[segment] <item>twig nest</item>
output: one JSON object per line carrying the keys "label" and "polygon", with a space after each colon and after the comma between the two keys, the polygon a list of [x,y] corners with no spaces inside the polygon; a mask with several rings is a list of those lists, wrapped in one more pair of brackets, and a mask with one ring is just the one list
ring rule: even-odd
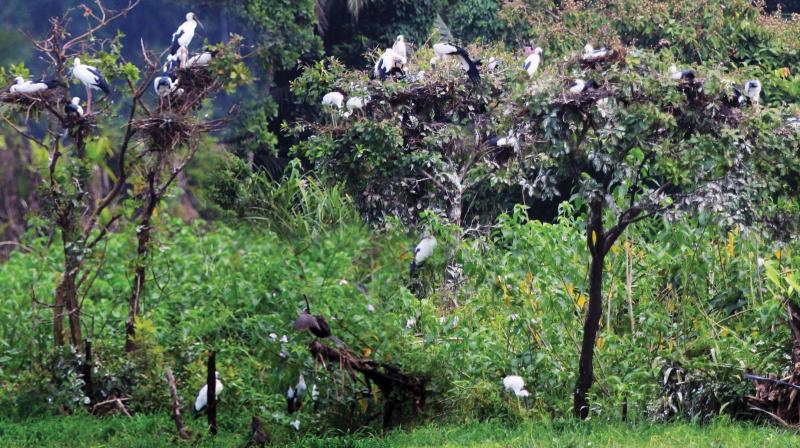
{"label": "twig nest", "polygon": [[613,96],[611,91],[605,88],[601,88],[578,93],[566,92],[561,97],[554,99],[551,103],[583,109],[591,106],[600,99]]}
{"label": "twig nest", "polygon": [[48,89],[33,93],[19,93],[6,91],[0,92],[0,103],[10,104],[29,111],[33,109],[37,109],[41,110],[49,107],[58,110],[63,94],[60,88],[58,89]]}
{"label": "twig nest", "polygon": [[64,126],[68,131],[71,138],[81,138],[86,136],[97,126],[97,115],[93,114],[86,114],[81,116],[68,114],[64,116]]}
{"label": "twig nest", "polygon": [[190,140],[194,131],[194,126],[192,122],[184,116],[176,114],[166,113],[165,114],[148,116],[134,121],[133,126],[141,133],[148,136],[152,143],[154,148],[158,150],[174,148]]}

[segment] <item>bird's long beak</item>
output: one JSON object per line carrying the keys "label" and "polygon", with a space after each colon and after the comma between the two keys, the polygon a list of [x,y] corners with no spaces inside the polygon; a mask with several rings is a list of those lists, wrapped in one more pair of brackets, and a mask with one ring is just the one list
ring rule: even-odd
{"label": "bird's long beak", "polygon": [[196,17],[195,20],[200,27],[204,30],[204,26]]}

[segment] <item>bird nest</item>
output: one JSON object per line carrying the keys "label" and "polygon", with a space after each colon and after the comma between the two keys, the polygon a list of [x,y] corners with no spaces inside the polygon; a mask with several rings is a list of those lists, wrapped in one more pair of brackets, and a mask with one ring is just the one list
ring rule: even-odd
{"label": "bird nest", "polygon": [[221,83],[215,79],[207,66],[195,66],[176,70],[178,81],[175,92],[172,92],[168,97],[173,110],[184,112],[199,107],[204,97],[221,87]]}
{"label": "bird nest", "polygon": [[611,48],[607,53],[607,54],[601,57],[588,57],[583,54],[576,55],[568,61],[568,65],[578,65],[585,69],[598,69],[607,64],[618,63],[624,64],[626,62],[627,50],[625,47]]}
{"label": "bird nest", "polygon": [[59,104],[63,97],[62,89],[48,89],[42,91],[28,94],[5,91],[0,93],[0,103],[8,104],[28,114],[32,111],[51,110],[58,110]]}
{"label": "bird nest", "polygon": [[613,96],[611,91],[605,88],[600,88],[602,89],[590,90],[579,93],[566,92],[560,97],[554,99],[551,104],[571,107],[581,109],[589,107],[601,99]]}
{"label": "bird nest", "polygon": [[97,115],[93,114],[86,114],[82,116],[72,115],[65,115],[63,119],[63,127],[68,130],[69,136],[74,139],[79,139],[84,138],[89,135],[92,130],[96,128],[97,124]]}
{"label": "bird nest", "polygon": [[191,120],[183,116],[174,114],[165,114],[161,115],[152,115],[138,119],[133,122],[133,126],[141,133],[148,136],[151,141],[153,147],[160,150],[165,150],[177,147],[188,142],[197,136],[202,129],[203,125],[198,125]]}

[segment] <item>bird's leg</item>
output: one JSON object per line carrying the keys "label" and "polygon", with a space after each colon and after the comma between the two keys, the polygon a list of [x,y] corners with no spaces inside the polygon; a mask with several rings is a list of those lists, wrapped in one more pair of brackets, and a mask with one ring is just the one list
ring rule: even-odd
{"label": "bird's leg", "polygon": [[86,86],[87,98],[87,110],[86,114],[91,116],[92,110],[92,93],[91,88],[87,87]]}

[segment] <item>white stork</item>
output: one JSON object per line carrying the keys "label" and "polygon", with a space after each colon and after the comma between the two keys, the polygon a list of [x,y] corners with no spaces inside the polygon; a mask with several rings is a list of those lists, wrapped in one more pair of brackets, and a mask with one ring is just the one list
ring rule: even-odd
{"label": "white stork", "polygon": [[759,80],[753,79],[754,80],[749,80],[744,84],[744,88],[745,94],[750,100],[753,104],[758,104],[760,99],[760,95],[762,90],[762,85]]}
{"label": "white stork", "polygon": [[390,48],[391,49],[386,49],[376,63],[370,75],[371,80],[377,78],[382,81],[386,79],[387,76],[399,73],[400,74],[405,74],[404,69],[407,59],[400,55]]}
{"label": "white stork", "polygon": [[330,111],[332,124],[335,126],[337,125],[337,117],[344,104],[344,95],[339,92],[334,91],[328,93],[323,96],[322,100],[322,104],[323,108],[327,107]]}
{"label": "white stork", "polygon": [[676,80],[685,80],[691,82],[695,80],[696,76],[696,72],[690,69],[684,70],[679,70],[675,64],[672,64],[669,68],[669,72],[671,79]]}
{"label": "white stork", "polygon": [[488,140],[487,142],[490,146],[494,146],[502,148],[503,147],[516,147],[518,142],[516,138],[512,136],[507,137],[494,137]]}
{"label": "white stork", "polygon": [[594,49],[591,44],[587,43],[584,48],[584,52],[581,56],[582,61],[593,62],[604,58],[610,54],[610,50],[604,47],[599,49]]}
{"label": "white stork", "polygon": [[[208,401],[207,392],[208,385],[204,384],[200,390],[198,394],[196,399],[194,408],[195,414],[199,414],[206,406]],[[219,373],[215,371],[215,396],[219,396],[223,389],[224,388],[222,383],[219,379]]]}
{"label": "white stork", "polygon": [[297,385],[294,387],[290,386],[287,391],[287,408],[289,415],[299,410],[302,405],[302,401],[305,395],[307,390],[307,386],[303,375],[301,374],[298,381]]}
{"label": "white stork", "polygon": [[163,110],[163,101],[166,96],[174,92],[178,86],[179,80],[175,75],[168,73],[164,73],[155,77],[153,83],[154,90],[159,98],[160,104],[160,109]]}
{"label": "white stork", "polygon": [[406,46],[403,35],[398,35],[391,49],[402,59],[407,60],[407,53]]}
{"label": "white stork", "polygon": [[201,53],[195,55],[188,59],[185,65],[186,67],[199,66],[207,66],[212,59],[217,56],[218,50],[206,50]]}
{"label": "white stork", "polygon": [[188,12],[185,17],[186,19],[173,34],[170,49],[170,55],[174,56],[178,53],[179,49],[183,48],[181,60],[181,68],[185,65],[188,54],[188,46],[191,42],[194,36],[196,28],[200,22],[196,20],[194,12]]}
{"label": "white stork", "polygon": [[593,80],[586,81],[581,79],[577,79],[573,85],[568,89],[572,93],[580,93],[596,89],[600,86]]}
{"label": "white stork", "polygon": [[85,86],[87,94],[87,114],[91,114],[92,98],[92,90],[101,90],[105,95],[109,95],[111,91],[110,86],[99,71],[99,70],[94,67],[82,64],[79,58],[75,58],[73,64],[72,75],[77,79]]}
{"label": "white stork", "polygon": [[[480,84],[480,76],[478,68],[481,64],[481,60],[473,60],[465,49],[450,43],[439,43],[432,45],[436,56],[434,59],[438,59],[442,60],[447,57],[457,57],[462,67],[467,73],[468,77],[476,84]],[[435,66],[435,61],[432,61],[432,66]]]}
{"label": "white stork", "polygon": [[77,117],[81,117],[84,115],[84,111],[80,103],[80,97],[73,97],[70,103],[67,103],[64,108],[64,112],[69,116]]}
{"label": "white stork", "polygon": [[543,49],[540,47],[535,47],[527,56],[524,62],[523,67],[526,71],[531,79],[534,77],[541,63],[542,59]]}
{"label": "white stork", "polygon": [[56,88],[64,84],[54,79],[50,80],[28,81],[21,77],[15,77],[15,84],[12,85],[9,90],[12,93],[17,93],[28,94]]}
{"label": "white stork", "polygon": [[524,389],[524,381],[522,377],[515,375],[507,375],[503,380],[504,387],[506,391],[514,393],[517,397],[521,398],[525,398],[529,396],[529,392]]}
{"label": "white stork", "polygon": [[410,271],[412,275],[415,273],[416,269],[420,266],[432,255],[437,243],[436,239],[432,236],[426,233],[414,249],[414,257],[410,266]]}
{"label": "white stork", "polygon": [[369,97],[352,96],[347,99],[345,106],[346,106],[347,111],[344,115],[348,117],[352,116],[355,111],[361,111],[369,101]]}

